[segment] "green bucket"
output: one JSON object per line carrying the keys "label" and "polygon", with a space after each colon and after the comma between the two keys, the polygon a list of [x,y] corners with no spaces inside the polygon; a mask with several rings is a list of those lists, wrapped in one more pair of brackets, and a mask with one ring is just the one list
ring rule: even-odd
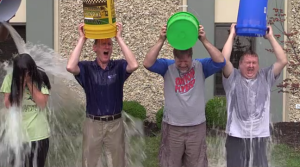
{"label": "green bucket", "polygon": [[170,45],[176,49],[181,50],[185,50],[190,48],[194,46],[196,43],[198,39],[199,22],[197,18],[192,14],[188,12],[177,12],[168,19],[167,26],[167,34],[166,32],[167,39]]}

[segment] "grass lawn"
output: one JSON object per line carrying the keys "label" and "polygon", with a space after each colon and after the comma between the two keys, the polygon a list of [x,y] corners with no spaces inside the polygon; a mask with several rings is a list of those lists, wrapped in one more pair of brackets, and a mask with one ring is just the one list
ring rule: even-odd
{"label": "grass lawn", "polygon": [[[298,151],[292,150],[294,149],[285,145],[279,144],[277,145],[273,145],[273,150],[270,155],[271,157],[271,161],[272,167],[299,167],[300,161],[300,152]],[[214,137],[208,137],[207,139],[208,151],[207,151],[209,163],[210,163],[210,167],[227,167],[224,163],[225,155],[224,144],[224,140],[222,139],[217,139]],[[158,167],[158,155],[160,139],[160,138],[159,134],[157,137],[147,137],[146,140],[146,152],[147,158],[144,163],[144,167]]]}

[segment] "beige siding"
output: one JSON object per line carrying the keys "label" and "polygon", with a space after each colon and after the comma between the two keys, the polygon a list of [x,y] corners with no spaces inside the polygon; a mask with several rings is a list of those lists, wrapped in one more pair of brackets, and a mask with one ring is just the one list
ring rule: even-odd
{"label": "beige siding", "polygon": [[22,0],[22,1],[18,10],[14,18],[10,20],[10,23],[26,23],[26,0]]}
{"label": "beige siding", "polygon": [[239,0],[215,0],[215,22],[218,23],[230,23],[235,22],[237,21],[237,17],[239,4]]}

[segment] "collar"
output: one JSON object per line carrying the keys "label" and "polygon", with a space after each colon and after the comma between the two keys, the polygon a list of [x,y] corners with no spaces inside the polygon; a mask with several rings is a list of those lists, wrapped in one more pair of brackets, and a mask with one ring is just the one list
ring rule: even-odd
{"label": "collar", "polygon": [[[109,61],[105,69],[104,70],[111,70],[114,66],[115,64],[113,60],[109,60]],[[94,65],[98,67],[103,70],[102,67],[98,64],[97,59],[97,57],[94,61]]]}

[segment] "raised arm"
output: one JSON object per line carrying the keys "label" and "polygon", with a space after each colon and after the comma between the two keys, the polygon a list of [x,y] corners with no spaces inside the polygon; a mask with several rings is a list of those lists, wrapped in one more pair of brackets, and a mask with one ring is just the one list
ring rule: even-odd
{"label": "raised arm", "polygon": [[224,56],[226,60],[226,64],[224,68],[223,69],[223,74],[225,78],[228,78],[232,72],[233,70],[233,66],[231,62],[230,63],[230,58],[232,50],[232,48],[235,36],[236,36],[235,29],[236,24],[232,24],[230,29],[230,33],[228,38],[223,48],[222,53]]}
{"label": "raised arm", "polygon": [[33,99],[37,106],[43,109],[46,107],[48,100],[49,93],[47,89],[47,94],[43,92],[43,87],[41,92],[29,79],[27,82],[27,86]]}
{"label": "raised arm", "polygon": [[160,36],[157,42],[149,51],[146,55],[145,60],[144,58],[144,62],[143,64],[145,68],[150,68],[156,61],[159,53],[166,39],[166,25],[164,25],[161,30],[160,35]]}
{"label": "raised arm", "polygon": [[203,44],[206,49],[214,62],[219,63],[224,62],[224,57],[220,51],[208,41],[205,34],[204,27],[201,25],[199,25],[199,39]]}
{"label": "raised arm", "polygon": [[9,32],[6,28],[5,26],[0,23],[0,42],[2,42],[6,40],[8,38]]}
{"label": "raised arm", "polygon": [[283,69],[287,64],[288,62],[287,57],[282,47],[277,41],[274,37],[273,35],[273,31],[271,26],[268,26],[268,32],[265,37],[267,39],[268,39],[274,51],[275,55],[277,59],[275,63],[274,62],[273,70],[274,76],[278,76]]}
{"label": "raised arm", "polygon": [[117,23],[118,31],[116,36],[116,40],[121,48],[122,52],[124,55],[128,65],[127,64],[126,70],[128,73],[132,73],[133,72],[137,69],[138,69],[138,63],[136,59],[134,54],[133,53],[129,48],[124,41],[122,37],[122,29],[123,31],[122,25],[121,23]]}
{"label": "raised arm", "polygon": [[79,34],[80,34],[79,39],[75,48],[69,57],[69,59],[67,65],[67,71],[73,74],[74,75],[78,75],[80,73],[80,69],[78,65],[80,55],[84,44],[86,40],[86,38],[84,34],[83,29],[84,24],[82,23],[81,23],[78,28]]}
{"label": "raised arm", "polygon": [[[0,42],[4,42],[8,37],[9,36],[9,32],[7,28],[2,24],[1,23],[0,21]],[[10,20],[15,17],[15,16],[15,15],[11,17],[13,18],[11,18],[7,21],[5,22],[9,23]]]}
{"label": "raised arm", "polygon": [[4,104],[7,109],[10,108],[11,104],[9,99],[10,93],[4,93]]}

